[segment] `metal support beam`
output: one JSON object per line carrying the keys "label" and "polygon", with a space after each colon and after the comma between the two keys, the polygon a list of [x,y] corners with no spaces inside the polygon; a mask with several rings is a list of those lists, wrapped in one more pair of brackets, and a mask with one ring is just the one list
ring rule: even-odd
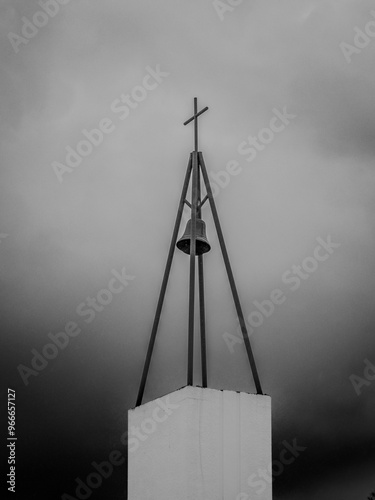
{"label": "metal support beam", "polygon": [[194,349],[194,318],[195,296],[195,267],[196,245],[196,229],[197,207],[197,189],[198,167],[198,154],[195,150],[192,154],[192,198],[191,221],[190,261],[189,288],[189,305],[188,340],[188,362],[187,385],[193,385],[193,371]]}
{"label": "metal support beam", "polygon": [[[205,310],[204,287],[204,276],[203,257],[203,253],[198,256],[198,269],[199,291],[199,299],[200,321],[201,352],[201,359],[202,381],[202,387],[207,388],[207,367],[206,344],[205,319]],[[198,180],[197,184],[198,196],[199,205],[198,203],[197,214],[198,218],[201,218],[201,207],[203,203],[201,201],[200,174],[201,176],[199,164],[198,165]]]}
{"label": "metal support beam", "polygon": [[208,198],[207,194],[199,204],[199,208],[201,208],[208,199]]}
{"label": "metal support beam", "polygon": [[166,290],[176,243],[182,216],[183,209],[191,174],[192,166],[192,155],[190,155],[182,191],[178,207],[178,209],[170,245],[167,260],[160,292],[155,315],[151,333],[147,352],[143,371],[136,404],[136,406],[141,405],[148,373],[159,322]]}
{"label": "metal support beam", "polygon": [[241,329],[248,357],[254,380],[257,392],[257,394],[263,394],[251,346],[239,298],[235,283],[234,278],[229,259],[215,204],[207,172],[202,153],[198,152],[198,162],[201,169],[213,217],[220,245],[230,285]]}

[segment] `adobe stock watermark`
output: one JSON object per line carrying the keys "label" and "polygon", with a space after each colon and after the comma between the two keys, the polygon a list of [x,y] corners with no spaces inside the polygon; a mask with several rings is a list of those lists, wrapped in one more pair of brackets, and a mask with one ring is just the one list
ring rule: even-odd
{"label": "adobe stock watermark", "polygon": [[230,13],[234,11],[236,7],[242,4],[244,0],[212,0],[212,4],[220,20],[223,21],[226,13],[230,12]]}
{"label": "adobe stock watermark", "polygon": [[120,450],[112,450],[108,457],[108,460],[98,463],[94,461],[90,464],[95,471],[89,473],[84,482],[80,477],[74,478],[77,485],[75,491],[75,496],[65,493],[61,495],[61,500],[86,500],[92,495],[93,491],[99,488],[102,484],[104,479],[108,479],[112,475],[114,468],[123,465],[125,461],[125,458]]}
{"label": "adobe stock watermark", "polygon": [[[268,126],[259,130],[256,136],[249,135],[247,139],[241,142],[238,146],[237,151],[240,156],[245,156],[245,160],[249,163],[253,162],[257,157],[259,152],[261,152],[274,140],[275,136],[283,131],[297,115],[288,113],[286,104],[281,111],[276,108],[272,109],[273,115],[270,120]],[[237,160],[230,160],[224,169],[217,172],[211,171],[209,173],[213,196],[215,197],[219,194],[220,190],[228,186],[232,176],[237,176],[242,172],[243,168]]]}
{"label": "adobe stock watermark", "polygon": [[[288,286],[290,291],[295,291],[299,289],[303,281],[307,280],[318,269],[320,262],[324,262],[333,254],[335,249],[340,247],[341,243],[334,243],[329,234],[325,240],[320,237],[315,238],[318,244],[313,251],[313,256],[309,256],[304,259],[300,265],[294,265],[283,273],[281,277],[281,282]],[[256,300],[253,303],[255,309],[247,315],[247,328],[250,335],[259,327],[263,324],[264,320],[272,315],[276,309],[276,306],[283,304],[287,298],[284,291],[280,288],[275,288],[270,292],[269,297],[260,302]],[[225,332],[222,336],[230,352],[234,354],[234,345],[244,343],[241,331],[240,326],[237,327],[237,335]]]}
{"label": "adobe stock watermark", "polygon": [[[366,24],[362,30],[357,26],[354,27],[355,36],[353,40],[353,45],[343,41],[339,44],[341,50],[348,64],[351,63],[352,57],[355,54],[360,54],[363,49],[367,47],[375,36],[375,20],[371,18]],[[370,14],[375,18],[375,10],[372,10]]]}
{"label": "adobe stock watermark", "polygon": [[[285,466],[292,464],[307,447],[297,445],[297,438],[293,438],[292,445],[285,440],[281,443],[284,445],[284,449],[280,453],[279,460],[273,460],[266,470],[258,468],[257,472],[250,475],[247,480],[248,485],[254,489],[257,495],[262,495],[267,487],[267,483],[270,484],[279,476],[284,472]],[[236,500],[249,500],[254,498],[253,493],[251,496],[246,493],[242,492],[236,496]]]}
{"label": "adobe stock watermark", "polygon": [[[30,363],[31,367],[23,364],[18,364],[17,369],[26,387],[29,383],[29,378],[32,376],[36,377],[47,367],[50,361],[54,359],[68,346],[70,339],[78,336],[82,330],[75,321],[68,321],[65,325],[64,329],[56,333],[49,332],[47,336],[51,342],[45,344],[40,350],[41,352],[34,348],[31,351],[32,357]],[[76,307],[76,311],[77,315],[85,318],[84,321],[90,324],[95,318],[97,313],[103,311],[105,307],[111,303],[114,295],[122,292],[128,285],[128,280],[134,280],[135,276],[127,275],[124,267],[120,273],[114,269],[111,271],[112,277],[109,281],[106,288],[100,289],[95,297],[88,297]]]}
{"label": "adobe stock watermark", "polygon": [[[82,137],[73,148],[69,145],[65,147],[66,153],[64,163],[57,161],[52,161],[51,166],[54,171],[59,182],[63,183],[63,175],[72,172],[82,163],[83,159],[91,155],[95,149],[103,143],[105,136],[113,132],[117,128],[112,119],[108,117],[104,117],[98,123],[97,127],[92,129],[81,129]],[[130,93],[126,94],[122,93],[119,97],[113,100],[110,106],[110,110],[117,116],[119,120],[125,120],[130,114],[132,110],[137,108],[140,103],[146,99],[148,92],[156,89],[170,73],[161,70],[159,63],[154,69],[149,66],[146,67],[146,74],[143,78],[141,84],[134,86]]]}
{"label": "adobe stock watermark", "polygon": [[20,51],[20,46],[28,44],[32,38],[34,38],[38,33],[40,29],[47,25],[50,19],[56,16],[56,15],[60,10],[60,5],[67,5],[71,0],[39,0],[38,4],[42,9],[35,12],[31,20],[24,16],[21,19],[22,22],[21,35],[10,31],[7,36],[16,54]]}
{"label": "adobe stock watermark", "polygon": [[169,395],[162,399],[160,398],[156,400],[157,405],[152,411],[152,416],[143,419],[139,427],[133,426],[130,427],[130,434],[127,430],[121,437],[121,442],[124,444],[128,444],[129,448],[129,452],[134,452],[138,449],[142,442],[146,441],[149,435],[153,434],[157,428],[159,424],[167,420],[174,410],[180,407],[178,404],[172,403],[168,400],[169,396]]}
{"label": "adobe stock watermark", "polygon": [[349,377],[355,391],[358,396],[361,394],[363,386],[367,387],[371,385],[371,382],[375,380],[375,365],[366,358],[364,361],[365,367],[363,373],[363,377],[352,373]]}
{"label": "adobe stock watermark", "polygon": [[[121,444],[127,446],[130,453],[134,453],[145,440],[158,429],[159,425],[162,425],[175,410],[179,408],[179,405],[169,401],[169,395],[155,401],[156,405],[152,412],[151,417],[144,418],[139,427],[131,426],[129,434],[127,430],[122,434],[120,440]],[[116,449],[109,453],[108,460],[98,463],[94,461],[91,465],[94,471],[89,473],[85,480],[78,477],[74,479],[77,485],[75,491],[75,496],[64,493],[61,497],[62,500],[86,500],[92,495],[93,491],[99,488],[102,484],[104,479],[108,479],[114,471],[114,467],[122,465],[125,459],[121,451]]]}

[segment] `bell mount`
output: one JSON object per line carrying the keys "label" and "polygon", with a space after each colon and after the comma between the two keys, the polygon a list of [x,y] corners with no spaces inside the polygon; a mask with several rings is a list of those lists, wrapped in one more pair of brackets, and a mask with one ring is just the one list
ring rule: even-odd
{"label": "bell mount", "polygon": [[[205,332],[205,312],[204,291],[203,252],[196,254],[197,234],[197,222],[201,221],[201,208],[208,199],[209,202],[232,294],[246,350],[256,389],[258,394],[263,394],[239,298],[222,231],[205,164],[202,153],[198,151],[198,117],[208,110],[208,106],[197,112],[197,98],[194,97],[194,115],[184,122],[184,126],[194,121],[194,150],[190,155],[179,203],[162,282],[152,328],[137,399],[136,406],[141,405],[161,314],[179,229],[181,221],[184,204],[188,205],[191,209],[189,253],[179,247],[183,251],[190,254],[189,293],[188,346],[188,356],[187,385],[193,386],[194,311],[195,301],[195,256],[198,260],[198,280],[201,348],[202,387],[207,387],[206,337]],[[186,200],[187,190],[192,177],[191,204]],[[201,175],[203,179],[207,194],[201,200]]]}

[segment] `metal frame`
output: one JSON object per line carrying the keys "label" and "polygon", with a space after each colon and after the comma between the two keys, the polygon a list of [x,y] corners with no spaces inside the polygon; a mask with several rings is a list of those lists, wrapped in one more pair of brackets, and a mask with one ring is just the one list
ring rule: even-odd
{"label": "metal frame", "polygon": [[[196,219],[201,217],[201,208],[208,199],[210,205],[228,277],[250,365],[256,388],[258,394],[263,394],[240,302],[221,227],[202,153],[198,151],[198,117],[206,111],[208,107],[197,112],[197,98],[194,98],[194,114],[184,125],[194,121],[194,150],[190,155],[171,240],[166,264],[153,324],[137,399],[136,406],[141,405],[161,314],[181,220],[184,203],[191,207],[191,231],[190,254],[189,283],[189,309],[188,332],[188,356],[187,385],[193,385],[194,337],[195,273]],[[205,318],[204,283],[203,255],[198,255],[198,277],[200,321],[201,353],[202,386],[207,388],[207,370],[206,347]],[[201,200],[201,192],[200,177],[202,175],[207,193],[203,200]],[[191,204],[186,200],[186,196],[190,180],[192,176],[192,187]]]}

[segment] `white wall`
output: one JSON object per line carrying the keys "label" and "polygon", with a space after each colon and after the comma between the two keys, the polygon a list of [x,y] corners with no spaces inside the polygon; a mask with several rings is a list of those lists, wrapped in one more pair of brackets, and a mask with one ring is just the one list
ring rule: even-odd
{"label": "white wall", "polygon": [[168,395],[129,411],[129,464],[128,491],[130,500],[272,500],[272,483],[267,483],[266,489],[260,493],[261,488],[249,485],[249,480],[256,485],[259,469],[269,470],[271,460],[271,397],[265,396],[187,386]]}

